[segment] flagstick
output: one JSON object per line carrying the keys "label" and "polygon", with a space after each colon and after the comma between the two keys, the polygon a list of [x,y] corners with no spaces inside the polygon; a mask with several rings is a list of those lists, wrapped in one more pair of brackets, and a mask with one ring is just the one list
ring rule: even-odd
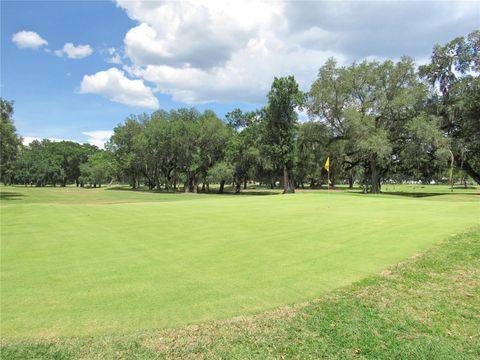
{"label": "flagstick", "polygon": [[326,170],[327,170],[327,190],[329,190],[329,177],[330,163],[330,159],[328,156],[327,159],[325,163],[323,168]]}
{"label": "flagstick", "polygon": [[451,192],[453,192],[454,185],[453,174],[453,160],[452,162],[450,172],[450,180],[451,188]]}
{"label": "flagstick", "polygon": [[453,175],[454,159],[453,153],[450,149],[451,159],[451,161],[450,166],[451,164],[450,171],[450,180],[451,188],[451,192],[453,192]]}
{"label": "flagstick", "polygon": [[329,169],[327,172],[327,190],[329,190]]}

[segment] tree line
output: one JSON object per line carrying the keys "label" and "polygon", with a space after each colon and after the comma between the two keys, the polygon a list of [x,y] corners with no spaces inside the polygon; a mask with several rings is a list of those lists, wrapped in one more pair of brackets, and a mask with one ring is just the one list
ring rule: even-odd
{"label": "tree line", "polygon": [[[398,61],[364,61],[341,67],[334,59],[329,59],[320,69],[308,93],[302,93],[293,76],[275,78],[267,97],[267,106],[247,113],[236,108],[221,119],[211,110],[200,112],[190,107],[169,111],[160,110],[150,114],[132,115],[114,129],[114,133],[103,151],[91,145],[68,142],[33,141],[29,146],[22,146],[12,121],[13,103],[1,99],[1,177],[3,182],[44,186],[48,184],[65,186],[69,183],[97,185],[114,180],[129,183],[133,189],[144,185],[153,190],[177,190],[181,188],[188,192],[209,191],[210,184],[219,184],[218,192],[223,192],[226,184],[232,184],[237,193],[251,180],[272,188],[280,184],[287,194],[300,187],[318,188],[327,182],[323,165],[328,156],[332,160],[330,181],[334,184],[345,181],[351,188],[356,181],[368,192],[380,193],[382,181],[412,178],[427,181],[447,176],[453,168],[480,184],[480,31],[474,31],[465,37],[459,37],[444,45],[434,47],[430,63],[417,68],[412,58],[404,57]],[[306,111],[310,121],[299,122],[297,111]]]}

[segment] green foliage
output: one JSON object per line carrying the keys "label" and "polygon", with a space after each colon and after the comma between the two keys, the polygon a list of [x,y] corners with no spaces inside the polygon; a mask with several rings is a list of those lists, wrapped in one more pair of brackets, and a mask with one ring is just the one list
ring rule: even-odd
{"label": "green foliage", "polygon": [[436,86],[436,96],[432,100],[432,112],[440,114],[442,121],[441,127],[444,132],[451,140],[451,150],[455,158],[457,166],[462,168],[479,183],[480,181],[480,60],[480,30],[475,30],[466,37],[459,37],[444,45],[435,45],[430,64],[420,66],[420,75],[428,81],[432,86]]}
{"label": "green foliage", "polygon": [[330,137],[329,131],[325,124],[319,122],[309,121],[298,126],[298,132],[295,144],[295,166],[294,168],[296,181],[302,185],[305,180],[310,181],[310,187],[315,187],[321,178],[323,170],[323,166],[326,158],[327,151],[327,147]]}
{"label": "green foliage", "polygon": [[96,187],[97,185],[101,186],[103,184],[112,180],[114,176],[115,172],[113,157],[111,153],[103,151],[98,151],[89,157],[87,162],[80,165],[81,176],[80,180],[84,183],[88,183]]}
{"label": "green foliage", "polygon": [[[380,192],[381,179],[388,175],[398,162],[408,163],[411,159],[401,157],[412,153],[403,150],[407,144],[417,142],[419,133],[410,130],[412,118],[418,126],[433,129],[437,123],[433,117],[423,116],[423,104],[426,98],[426,89],[418,80],[413,61],[409,58],[403,58],[398,62],[386,61],[382,63],[365,61],[359,64],[355,63],[348,67],[337,67],[335,60],[330,60],[320,69],[318,78],[312,85],[308,102],[309,114],[317,118],[328,126],[336,142],[342,142],[345,155],[338,158],[344,162],[346,170],[358,165],[364,166],[365,180],[373,193]],[[432,142],[439,144],[440,132],[434,130],[429,134],[438,136]]]}
{"label": "green foliage", "polygon": [[226,183],[230,183],[234,181],[235,177],[235,169],[230,163],[225,161],[220,161],[222,162],[218,162],[209,169],[207,178],[209,182],[215,182],[220,184],[219,193],[224,193],[224,186]]}
{"label": "green foliage", "polygon": [[233,129],[238,132],[252,125],[257,121],[259,116],[261,116],[261,112],[259,111],[248,112],[244,112],[240,109],[237,108],[230,112],[225,115],[226,123]]}
{"label": "green foliage", "polygon": [[422,179],[426,181],[432,178],[441,178],[442,171],[450,158],[449,141],[443,135],[439,126],[439,117],[432,115],[422,114],[413,118],[406,124],[405,133],[405,140],[402,145],[396,171],[406,176],[410,175],[418,179]]}
{"label": "green foliage", "polygon": [[120,177],[129,179],[133,188],[138,187],[143,178],[150,190],[156,188],[160,191],[163,183],[166,190],[176,188],[178,182],[185,181],[185,191],[198,192],[198,183],[202,180],[206,183],[208,170],[217,162],[222,160],[224,156],[226,143],[231,135],[231,130],[218,118],[214,112],[208,110],[201,114],[197,110],[184,108],[168,112],[164,111],[157,111],[150,116],[145,114],[140,117],[131,117],[115,129],[108,148],[114,155],[120,171]]}
{"label": "green foliage", "polygon": [[303,106],[304,96],[293,76],[278,78],[275,77],[268,95],[268,106],[266,110],[266,122],[263,140],[267,155],[272,163],[278,168],[282,168],[284,176],[283,179],[284,193],[294,192],[293,178],[291,178],[291,174],[293,167],[294,146],[298,116],[296,110]]}
{"label": "green foliage", "polygon": [[233,181],[235,172],[233,167],[230,163],[223,161],[217,163],[209,169],[208,174],[209,179],[213,182],[217,182],[218,183],[222,181],[231,182]]}
{"label": "green foliage", "polygon": [[[479,55],[480,31],[476,30],[466,37],[460,37],[443,46],[437,45],[434,49],[431,62],[417,70],[411,58],[404,57],[399,61],[365,61],[339,67],[335,59],[330,59],[322,66],[307,96],[301,92],[293,76],[275,78],[268,94],[268,105],[264,108],[247,112],[237,109],[227,113],[223,122],[212,110],[201,112],[192,108],[183,108],[167,112],[162,110],[150,114],[132,115],[116,128],[106,148],[113,157],[111,167],[102,179],[113,177],[136,188],[146,186],[151,190],[178,190],[182,184],[186,192],[198,192],[200,183],[208,193],[210,181],[220,181],[222,189],[227,179],[216,180],[221,172],[228,173],[233,169],[232,181],[237,193],[252,180],[274,188],[279,181],[285,192],[294,192],[295,188],[309,183],[311,187],[321,186],[327,178],[322,166],[328,156],[332,160],[329,175],[332,184],[361,182],[365,191],[376,193],[381,191],[382,182],[409,180],[438,181],[451,171],[467,183],[467,176],[480,183],[480,100]],[[12,103],[2,100],[2,159],[1,169],[3,181],[38,185],[80,183],[80,166],[84,174],[83,179],[91,178],[89,165],[83,165],[97,149],[69,142],[49,143],[22,149],[11,119]],[[311,122],[299,125],[297,112],[307,107]],[[219,169],[211,170],[218,163],[222,163]]]}
{"label": "green foliage", "polygon": [[138,158],[139,154],[138,147],[137,138],[140,134],[144,126],[143,123],[145,119],[146,115],[141,116],[132,116],[126,119],[123,125],[120,125],[114,128],[114,133],[110,140],[106,145],[107,150],[113,152],[116,160],[119,172],[118,176],[128,179],[132,188],[136,188],[139,184],[139,177],[141,173],[141,163]]}
{"label": "green foliage", "polygon": [[198,170],[205,182],[209,169],[217,163],[224,159],[227,143],[232,134],[231,130],[219,119],[213,111],[205,111],[201,117],[199,122],[200,134],[198,140],[198,144],[200,156],[200,165]]}
{"label": "green foliage", "polygon": [[50,184],[54,186],[59,184],[65,186],[69,183],[76,183],[77,187],[81,182],[80,176],[82,164],[86,163],[89,157],[99,150],[96,147],[89,144],[80,144],[68,141],[54,142],[45,139],[41,141],[34,140],[29,146],[22,147],[21,151],[21,155],[15,163],[15,171],[14,182],[29,185],[44,186]]}
{"label": "green foliage", "polygon": [[258,112],[242,113],[237,111],[236,115],[248,119],[248,126],[238,130],[228,140],[225,151],[225,160],[233,165],[234,173],[234,181],[236,185],[236,191],[239,192],[241,188],[241,183],[250,179],[259,178],[264,175],[264,157],[262,157],[262,135],[264,126],[263,115],[260,111]]}
{"label": "green foliage", "polygon": [[21,143],[21,138],[17,135],[15,126],[12,117],[14,109],[13,108],[13,102],[5,100],[0,97],[0,109],[1,113],[0,124],[0,180],[5,183],[11,183],[14,176],[14,164],[19,154]]}

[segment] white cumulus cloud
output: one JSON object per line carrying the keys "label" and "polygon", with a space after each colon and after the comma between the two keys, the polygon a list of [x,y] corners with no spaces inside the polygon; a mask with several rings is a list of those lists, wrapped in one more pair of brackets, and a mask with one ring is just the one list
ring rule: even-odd
{"label": "white cumulus cloud", "polygon": [[138,107],[154,109],[159,109],[159,104],[158,100],[153,94],[152,89],[146,86],[143,80],[132,80],[126,77],[124,72],[116,68],[110,68],[109,70],[98,72],[92,75],[85,75],[80,86],[80,93],[89,93],[102,95],[112,101],[123,104]]}
{"label": "white cumulus cloud", "polygon": [[[252,44],[255,49],[248,47],[233,54],[231,59],[223,66],[210,69],[205,69],[190,67],[178,67],[162,65],[154,65],[126,67],[127,71],[133,75],[144,79],[157,85],[156,91],[171,95],[174,100],[191,104],[215,102],[225,103],[232,102],[243,102],[264,103],[274,76],[284,76],[295,74],[298,82],[304,90],[308,90],[311,80],[315,78],[319,62],[324,63],[329,57],[334,56],[342,62],[344,58],[342,54],[325,51],[301,49],[288,53],[286,49],[274,51],[257,44]],[[302,64],[297,60],[302,58]]]}
{"label": "white cumulus cloud", "polygon": [[328,57],[333,56],[342,64],[361,59],[397,59],[403,55],[410,55],[420,59],[428,58],[434,44],[448,41],[454,37],[464,35],[478,27],[480,9],[475,1],[444,2],[440,1],[416,2],[384,1],[370,2],[298,1],[275,0],[269,1],[253,0],[239,1],[217,0],[191,1],[161,1],[117,0],[117,6],[123,9],[131,19],[138,23],[125,34],[124,42],[127,64],[124,68],[130,75],[154,83],[158,92],[171,95],[175,100],[188,103],[217,102],[243,102],[263,103],[274,76],[295,75],[303,90],[308,90],[318,71]]}
{"label": "white cumulus cloud", "polygon": [[63,48],[55,51],[55,54],[60,57],[66,56],[71,59],[79,59],[84,58],[90,56],[93,52],[93,50],[91,46],[87,44],[85,45],[78,45],[76,46],[72,43],[65,43]]}
{"label": "white cumulus cloud", "polygon": [[116,3],[126,10],[129,16],[141,23],[128,31],[124,39],[126,55],[139,65],[164,65],[182,66],[189,65],[202,68],[210,68],[223,63],[229,59],[232,52],[245,46],[261,29],[276,30],[284,28],[281,17],[283,5],[281,2],[264,2],[252,0],[244,1],[195,1],[191,2],[173,1],[149,2],[122,0]]}
{"label": "white cumulus cloud", "polygon": [[110,139],[114,132],[111,130],[96,130],[94,131],[89,131],[83,132],[81,133],[87,136],[88,136],[87,142],[100,148],[104,148],[105,143]]}
{"label": "white cumulus cloud", "polygon": [[37,33],[32,31],[21,31],[14,34],[12,38],[13,43],[15,43],[17,47],[22,49],[25,48],[37,49],[49,43],[44,39]]}

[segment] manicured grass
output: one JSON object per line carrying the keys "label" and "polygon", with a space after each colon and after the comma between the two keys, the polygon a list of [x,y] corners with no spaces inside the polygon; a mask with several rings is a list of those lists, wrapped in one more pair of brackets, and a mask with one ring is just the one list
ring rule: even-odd
{"label": "manicured grass", "polygon": [[414,197],[388,195],[368,196],[357,194],[316,192],[282,196],[232,196],[167,194],[96,189],[37,188],[2,188],[1,301],[1,327],[3,339],[123,334],[255,313],[287,304],[305,301],[378,272],[395,263],[429,247],[434,243],[479,223],[478,191],[457,198],[453,195]]}
{"label": "manicured grass", "polygon": [[322,296],[307,303],[284,307],[258,315],[238,317],[225,321],[215,321],[168,330],[136,332],[126,335],[39,339],[12,339],[1,343],[1,356],[6,359],[223,359],[309,359],[476,359],[480,358],[479,336],[480,318],[480,227],[467,232],[454,236],[422,255],[411,258],[383,272]]}

